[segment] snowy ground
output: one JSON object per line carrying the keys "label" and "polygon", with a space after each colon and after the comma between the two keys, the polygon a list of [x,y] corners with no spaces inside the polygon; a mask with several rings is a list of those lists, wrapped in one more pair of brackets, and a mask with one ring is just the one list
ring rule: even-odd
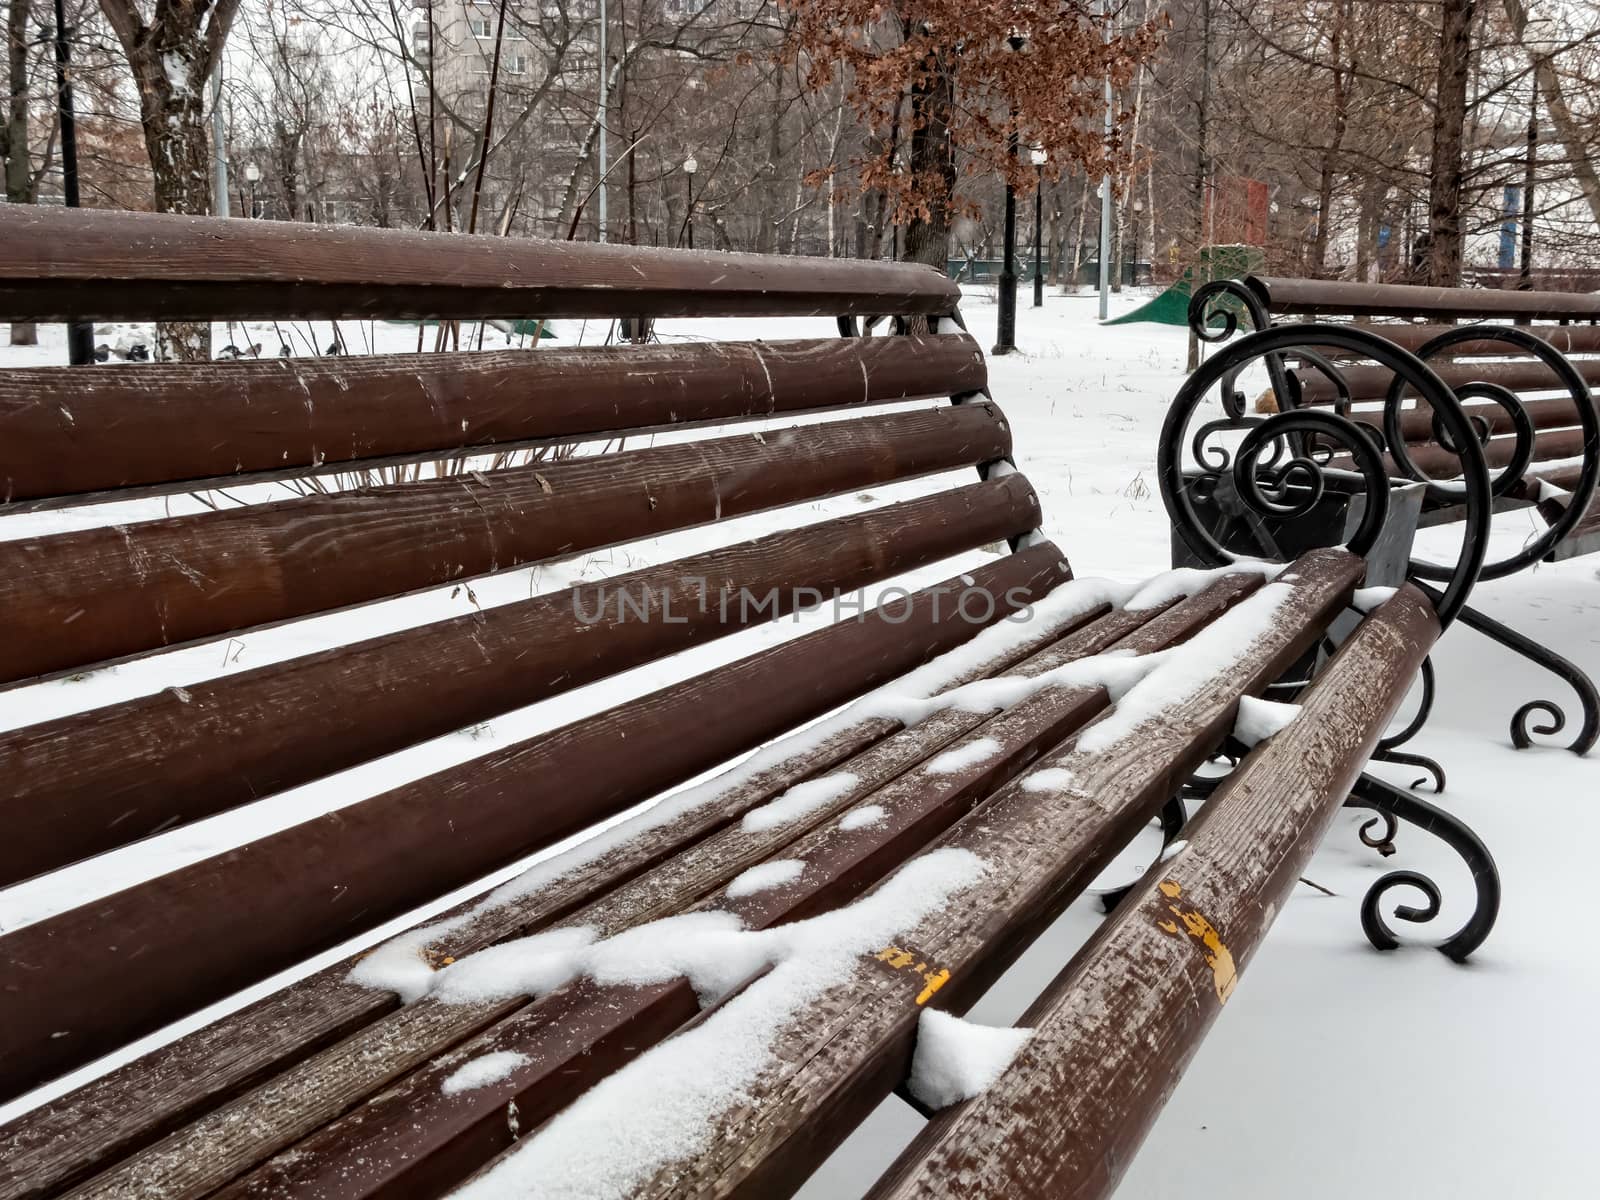
{"label": "snowy ground", "polygon": [[[1600,967],[1588,952],[1586,848],[1600,843],[1600,756],[1585,763],[1556,748],[1513,752],[1505,730],[1512,709],[1542,695],[1572,707],[1563,687],[1466,629],[1455,630],[1439,649],[1439,707],[1414,747],[1439,758],[1451,775],[1445,803],[1472,823],[1497,855],[1505,899],[1496,933],[1466,968],[1418,946],[1380,956],[1363,941],[1356,910],[1370,881],[1402,865],[1434,873],[1446,893],[1445,926],[1471,899],[1464,868],[1421,835],[1403,831],[1398,857],[1382,861],[1355,838],[1356,816],[1342,817],[1306,874],[1335,895],[1299,888],[1132,1166],[1120,1196],[1332,1200],[1354,1197],[1591,1197],[1600,1192],[1590,1146],[1594,1077],[1600,1073]],[[1015,425],[1018,462],[1038,487],[1050,531],[1082,576],[1142,577],[1168,565],[1168,535],[1152,468],[1163,409],[1183,376],[1184,332],[1152,325],[1099,328],[1092,298],[1051,296],[1044,310],[1020,310],[1017,355],[991,361],[992,391]],[[0,928],[11,928],[304,818],[607,705],[667,678],[658,665],[126,849],[49,879],[0,891]],[[692,552],[729,538],[726,529],[690,532],[476,583],[468,596],[441,591],[0,695],[0,729],[288,657],[356,636],[368,636]],[[1479,589],[1479,605],[1600,674],[1600,559],[1580,559]],[[858,1195],[915,1131],[921,1119],[893,1099],[807,1185],[808,1200]],[[1010,1023],[1100,919],[1088,900],[1075,905],[973,1012],[979,1022]],[[0,538],[196,507],[182,498],[69,516],[43,513],[0,519]],[[680,656],[670,674],[699,670],[805,630],[803,621],[754,630]],[[699,337],[828,335],[830,322],[679,323],[668,334]],[[345,324],[349,348],[415,349],[415,328]],[[811,505],[809,521],[933,489],[933,480]],[[62,361],[60,329],[46,327],[41,348],[0,351],[6,366]],[[266,347],[327,345],[331,329],[250,330]],[[978,294],[964,308],[976,337],[993,340],[994,306]],[[563,324],[557,345],[603,336],[603,329]],[[733,523],[743,537],[770,531],[775,518],[761,515]],[[1497,539],[1512,545],[1527,530],[1508,527]],[[944,563],[920,575],[930,581],[953,573]]]}

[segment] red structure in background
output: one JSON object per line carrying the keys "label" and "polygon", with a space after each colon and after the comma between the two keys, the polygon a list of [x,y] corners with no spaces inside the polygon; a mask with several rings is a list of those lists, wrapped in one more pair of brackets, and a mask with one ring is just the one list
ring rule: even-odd
{"label": "red structure in background", "polygon": [[1240,176],[1220,176],[1215,178],[1207,189],[1206,240],[1213,245],[1242,245],[1265,246],[1268,240],[1269,228],[1270,197],[1268,185],[1262,181]]}

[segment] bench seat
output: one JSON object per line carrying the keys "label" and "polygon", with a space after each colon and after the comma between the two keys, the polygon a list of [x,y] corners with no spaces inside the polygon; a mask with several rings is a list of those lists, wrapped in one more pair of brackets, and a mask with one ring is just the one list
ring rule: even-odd
{"label": "bench seat", "polygon": [[[1174,806],[1204,763],[1262,742],[1205,812],[1206,855],[1251,864],[1204,902],[1242,963],[1272,900],[1378,742],[1439,627],[1409,591],[1367,618],[1295,713],[1255,699],[1299,693],[1364,582],[1366,562],[1342,548],[1123,585],[1078,577],[1051,538],[949,281],[932,269],[180,218],[0,211],[0,314],[72,320],[444,316],[821,318],[890,335],[785,339],[286,362],[28,369],[0,377],[0,519],[27,523],[0,544],[0,681],[24,719],[0,735],[0,887],[54,887],[56,903],[0,936],[0,1102],[20,1102],[0,1134],[0,1198],[537,1195],[789,1195],[870,1110],[907,1083],[923,1011],[962,1012],[1154,822],[1176,837]],[[1241,802],[1265,778],[1276,808]],[[147,263],[105,248],[148,246]],[[1104,965],[1099,939],[1076,961]]]}

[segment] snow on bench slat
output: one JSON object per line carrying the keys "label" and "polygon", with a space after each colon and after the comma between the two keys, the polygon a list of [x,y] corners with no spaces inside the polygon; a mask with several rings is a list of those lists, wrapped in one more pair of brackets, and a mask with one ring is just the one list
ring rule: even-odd
{"label": "snow on bench slat", "polygon": [[997,754],[1002,748],[1000,743],[992,737],[979,737],[968,741],[930,760],[924,769],[933,774],[953,774],[983,762]]}
{"label": "snow on bench slat", "polygon": [[447,1096],[488,1086],[508,1077],[519,1067],[530,1061],[527,1056],[515,1051],[500,1051],[482,1055],[470,1060],[446,1078],[441,1085],[441,1091]]}
{"label": "snow on bench slat", "polygon": [[1298,704],[1275,702],[1245,695],[1240,701],[1239,708],[1233,731],[1234,737],[1247,747],[1252,747],[1280,732],[1299,715],[1301,710]]}
{"label": "snow on bench slat", "polygon": [[860,782],[858,775],[848,772],[837,772],[792,786],[778,798],[747,813],[741,823],[743,829],[750,833],[765,832],[800,819],[819,808],[824,807],[846,793]]}
{"label": "snow on bench slat", "polygon": [[[593,1088],[453,1195],[464,1200],[519,1200],[533,1194],[544,1200],[593,1200],[625,1196],[666,1162],[694,1156],[704,1148],[717,1118],[737,1104],[769,1065],[774,1034],[826,990],[848,980],[860,959],[931,914],[981,878],[987,868],[974,853],[944,848],[915,859],[868,896],[836,912],[763,931],[730,929],[731,914],[700,913],[639,927],[625,935],[634,969],[630,982],[661,982],[689,972],[702,983],[731,976],[765,960],[775,965],[700,1024],[655,1047]],[[664,925],[701,918],[688,935],[662,935]],[[634,951],[654,953],[659,973],[642,967]],[[671,954],[651,949],[664,943],[674,944]]]}
{"label": "snow on bench slat", "polygon": [[1033,1032],[1030,1028],[995,1027],[976,1024],[935,1009],[922,1010],[907,1090],[929,1108],[938,1109],[976,1097],[1006,1070]]}
{"label": "snow on bench slat", "polygon": [[[433,971],[423,954],[430,944],[470,925],[485,913],[518,902],[625,849],[629,844],[729,794],[761,774],[809,752],[835,736],[869,719],[904,712],[904,723],[912,723],[944,706],[929,699],[1035,638],[1047,637],[1101,606],[1124,604],[1138,586],[1101,579],[1069,579],[1026,609],[1026,619],[1007,619],[980,631],[964,643],[834,714],[765,747],[715,778],[668,795],[643,812],[612,825],[563,853],[553,855],[493,890],[467,912],[407,931],[377,947],[349,975],[353,982],[393,992],[407,1002],[426,994]],[[1228,571],[1196,571],[1186,568],[1158,575],[1144,587],[1202,587]],[[965,693],[966,702],[979,702],[977,694],[956,690],[949,694]],[[1020,698],[1031,693],[1014,682],[1010,685]],[[1259,571],[1263,566],[1246,563],[1236,570]]]}
{"label": "snow on bench slat", "polygon": [[790,859],[780,859],[758,864],[737,875],[726,887],[727,896],[738,898],[755,894],[796,882],[804,872],[806,864],[802,860]]}
{"label": "snow on bench slat", "polygon": [[883,822],[887,816],[887,811],[883,806],[876,804],[869,804],[851,810],[839,820],[839,829],[848,832],[871,827]]}

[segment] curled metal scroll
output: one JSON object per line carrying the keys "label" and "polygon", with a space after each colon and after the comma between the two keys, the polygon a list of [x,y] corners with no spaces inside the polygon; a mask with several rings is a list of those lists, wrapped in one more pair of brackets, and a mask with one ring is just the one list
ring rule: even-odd
{"label": "curled metal scroll", "polygon": [[[1262,298],[1243,281],[1232,279],[1210,281],[1194,291],[1187,307],[1187,322],[1197,341],[1218,343],[1229,340],[1240,329],[1236,309],[1223,302],[1230,301],[1248,313],[1253,331],[1260,332],[1271,327],[1270,315]],[[1282,354],[1266,355],[1266,368],[1278,412],[1286,412],[1299,406],[1300,392],[1298,381],[1285,367]],[[1221,398],[1225,410],[1231,418],[1243,417],[1248,399],[1236,389],[1235,383],[1241,368],[1235,368],[1224,375]],[[1211,328],[1216,321],[1221,321],[1221,329]]]}
{"label": "curled metal scroll", "polygon": [[[1238,316],[1232,308],[1223,306],[1222,301],[1232,301],[1249,314],[1253,330],[1260,331],[1270,327],[1270,316],[1260,296],[1241,280],[1224,279],[1207,282],[1192,293],[1187,309],[1187,320],[1190,328],[1199,340],[1214,343],[1228,341],[1239,329]],[[1221,329],[1213,329],[1212,324],[1218,320],[1222,323]]]}
{"label": "curled metal scroll", "polygon": [[[1449,330],[1428,341],[1416,353],[1424,362],[1468,341],[1502,341],[1545,364],[1572,397],[1583,438],[1582,463],[1579,479],[1561,515],[1537,538],[1505,558],[1483,564],[1479,578],[1489,580],[1507,577],[1544,559],[1571,531],[1584,516],[1600,483],[1600,417],[1586,381],[1568,358],[1548,342],[1517,326],[1471,325]],[[1504,496],[1522,484],[1533,458],[1535,429],[1518,395],[1494,383],[1469,382],[1454,389],[1460,399],[1485,399],[1496,403],[1510,415],[1516,439],[1511,462],[1494,474],[1492,485],[1495,496]],[[1399,427],[1399,399],[1407,383],[1397,376],[1386,397],[1384,416],[1385,433],[1395,465],[1407,478],[1426,484],[1434,502],[1461,501],[1460,489],[1427,477],[1413,462]],[[1416,577],[1438,581],[1448,577],[1450,568],[1414,558],[1410,569]],[[1435,440],[1455,454],[1454,434],[1435,425]]]}
{"label": "curled metal scroll", "polygon": [[1412,782],[1411,789],[1417,789],[1430,782],[1435,793],[1445,791],[1446,775],[1441,764],[1431,757],[1397,748],[1408,742],[1421,730],[1431,713],[1436,693],[1436,676],[1431,655],[1424,658],[1420,673],[1422,693],[1417,711],[1402,728],[1381,738],[1371,756],[1373,760],[1421,767],[1429,774]]}
{"label": "curled metal scroll", "polygon": [[[1473,912],[1464,925],[1435,947],[1455,962],[1462,962],[1487,939],[1497,919],[1501,895],[1500,877],[1494,861],[1483,841],[1456,817],[1428,802],[1365,774],[1359,778],[1348,804],[1373,810],[1388,823],[1390,847],[1395,821],[1404,821],[1442,840],[1460,855],[1470,870],[1476,894]],[[1423,905],[1399,905],[1391,911],[1395,918],[1420,925],[1438,918],[1443,897],[1432,879],[1416,871],[1400,870],[1384,874],[1368,889],[1361,906],[1362,928],[1372,945],[1381,950],[1392,950],[1401,943],[1381,910],[1387,893],[1399,887],[1414,888],[1423,894]],[[1367,833],[1373,822],[1362,827],[1362,838],[1370,844]]]}
{"label": "curled metal scroll", "polygon": [[[1414,393],[1431,411],[1460,465],[1461,491],[1453,494],[1466,500],[1465,531],[1457,563],[1447,573],[1449,582],[1436,605],[1442,625],[1452,621],[1475,581],[1485,553],[1492,498],[1478,429],[1470,422],[1452,392],[1424,362],[1388,340],[1356,327],[1316,324],[1273,327],[1255,332],[1216,352],[1187,379],[1168,411],[1158,448],[1158,478],[1167,511],[1178,534],[1197,558],[1216,567],[1237,559],[1204,524],[1190,499],[1227,487],[1246,520],[1258,523],[1308,511],[1329,484],[1333,445],[1348,455],[1364,500],[1362,521],[1347,543],[1352,553],[1365,556],[1375,545],[1389,510],[1390,474],[1370,431],[1345,417],[1320,409],[1289,409],[1265,418],[1239,417],[1205,423],[1197,446],[1189,439],[1189,426],[1210,391],[1258,361],[1270,372],[1285,352],[1324,347],[1380,363],[1395,375],[1397,384],[1384,418],[1397,424],[1401,395]],[[1200,453],[1206,438],[1230,426],[1242,435],[1236,452]],[[1339,371],[1320,356],[1315,369],[1337,377]],[[1202,288],[1191,301],[1191,311],[1205,300],[1209,289]],[[1184,463],[1184,450],[1194,452],[1195,462]],[[1352,473],[1340,471],[1342,491]]]}
{"label": "curled metal scroll", "polygon": [[[1469,605],[1461,610],[1460,617],[1463,623],[1561,678],[1578,694],[1584,717],[1577,735],[1567,748],[1580,756],[1586,755],[1600,740],[1600,690],[1585,672],[1573,662]],[[1566,713],[1557,703],[1545,699],[1537,699],[1524,704],[1515,711],[1510,721],[1510,736],[1515,748],[1525,749],[1534,744],[1532,735],[1551,736],[1561,733],[1567,725]],[[1544,714],[1550,721],[1545,725],[1529,725],[1536,712]]]}

